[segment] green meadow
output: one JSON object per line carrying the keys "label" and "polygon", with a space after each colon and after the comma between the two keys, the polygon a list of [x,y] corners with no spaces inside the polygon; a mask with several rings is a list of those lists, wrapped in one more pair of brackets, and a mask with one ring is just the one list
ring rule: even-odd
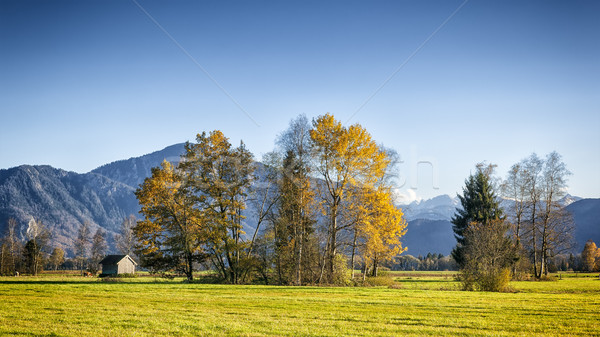
{"label": "green meadow", "polygon": [[181,279],[168,280],[150,277],[143,277],[107,282],[98,279],[64,275],[44,275],[37,277],[0,277],[0,335],[5,336],[428,336],[589,336],[600,335],[600,281],[597,274],[566,274],[556,281],[535,282],[531,281],[511,282],[514,292],[506,293],[462,292],[452,273],[436,272],[428,273],[392,273],[395,281],[393,287],[286,287],[253,285],[241,286],[183,283]]}

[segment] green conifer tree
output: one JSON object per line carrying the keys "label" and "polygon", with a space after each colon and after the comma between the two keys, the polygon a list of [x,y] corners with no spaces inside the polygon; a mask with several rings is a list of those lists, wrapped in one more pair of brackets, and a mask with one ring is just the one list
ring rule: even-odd
{"label": "green conifer tree", "polygon": [[471,223],[477,223],[485,225],[490,225],[493,220],[498,220],[503,218],[503,212],[496,197],[492,180],[492,177],[495,165],[479,163],[475,174],[471,174],[465,181],[465,186],[463,189],[463,195],[458,195],[462,208],[457,208],[456,213],[452,219],[453,227],[457,244],[452,252],[452,256],[457,263],[462,268],[465,264],[464,253],[466,242],[464,235],[466,230]]}

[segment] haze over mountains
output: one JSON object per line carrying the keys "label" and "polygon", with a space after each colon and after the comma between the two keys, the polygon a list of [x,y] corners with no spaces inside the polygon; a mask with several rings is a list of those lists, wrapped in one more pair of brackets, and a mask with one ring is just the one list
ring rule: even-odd
{"label": "haze over mountains", "polygon": [[[98,226],[104,228],[108,233],[109,244],[112,248],[112,236],[117,232],[124,217],[130,214],[138,215],[139,207],[134,191],[143,180],[150,175],[151,168],[159,165],[164,159],[175,163],[184,150],[184,144],[177,144],[144,156],[114,162],[97,168],[88,173],[80,174],[66,171],[48,166],[35,166],[27,165],[0,170],[0,231],[4,231],[8,218],[15,218],[20,226],[20,231],[23,238],[29,221],[33,218],[41,220],[53,233],[53,244],[62,247],[72,256],[72,242],[81,223],[86,221],[90,223],[94,232]],[[404,246],[409,248],[405,254],[418,255],[425,255],[429,252],[448,255],[455,243],[450,220],[460,202],[456,196],[441,195],[431,199],[412,202],[407,205],[401,205],[408,223],[408,230],[402,241]],[[580,252],[588,238],[600,243],[600,199],[584,199],[568,196],[562,199],[568,210],[573,213],[577,227],[575,238],[577,245],[574,252]],[[247,232],[252,232],[252,209],[248,209]]]}

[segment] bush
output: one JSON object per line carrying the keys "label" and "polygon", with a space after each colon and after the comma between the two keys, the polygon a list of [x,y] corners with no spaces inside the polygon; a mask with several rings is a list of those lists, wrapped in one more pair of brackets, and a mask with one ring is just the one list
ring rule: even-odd
{"label": "bush", "polygon": [[459,279],[462,283],[464,290],[473,290],[502,292],[508,290],[508,284],[511,279],[510,267],[516,258],[516,251],[511,241],[506,235],[509,226],[501,221],[493,221],[489,224],[471,223],[465,231],[464,237],[465,245],[463,248],[463,254],[464,264],[459,273]]}
{"label": "bush", "polygon": [[511,271],[507,268],[499,270],[491,270],[483,272],[475,272],[463,269],[458,273],[458,279],[462,284],[463,290],[472,291],[474,290],[479,291],[502,292],[506,292],[510,290],[508,286],[511,279]]}
{"label": "bush", "polygon": [[350,269],[348,268],[348,264],[347,257],[342,254],[336,254],[333,261],[334,265],[334,273],[332,279],[332,284],[344,286],[349,285],[350,279],[349,274],[350,276]]}
{"label": "bush", "polygon": [[390,287],[394,286],[395,282],[391,277],[384,275],[380,275],[382,276],[371,277],[367,277],[364,283],[362,284],[365,286],[370,286],[374,287],[381,286]]}

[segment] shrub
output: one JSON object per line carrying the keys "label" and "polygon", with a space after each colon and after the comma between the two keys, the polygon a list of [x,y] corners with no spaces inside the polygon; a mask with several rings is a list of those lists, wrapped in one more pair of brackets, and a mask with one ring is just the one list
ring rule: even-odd
{"label": "shrub", "polygon": [[381,276],[371,277],[367,277],[363,285],[366,286],[371,286],[375,287],[380,286],[391,287],[395,284],[394,279],[388,276],[382,275]]}
{"label": "shrub", "polygon": [[462,284],[464,290],[471,291],[475,290],[479,291],[502,292],[510,291],[508,285],[511,279],[511,271],[507,268],[499,270],[490,270],[482,272],[475,272],[463,269],[458,273],[458,279]]}
{"label": "shrub", "polygon": [[334,265],[334,273],[331,282],[335,285],[340,285],[345,286],[350,284],[350,269],[348,268],[348,264],[347,257],[342,254],[336,254],[333,261]]}
{"label": "shrub", "polygon": [[471,223],[465,231],[464,237],[466,245],[463,248],[463,254],[464,264],[460,271],[458,276],[465,290],[495,291],[500,292],[508,290],[508,284],[511,279],[510,267],[515,259],[516,253],[513,244],[506,235],[509,226],[501,221],[493,221],[489,224]]}

